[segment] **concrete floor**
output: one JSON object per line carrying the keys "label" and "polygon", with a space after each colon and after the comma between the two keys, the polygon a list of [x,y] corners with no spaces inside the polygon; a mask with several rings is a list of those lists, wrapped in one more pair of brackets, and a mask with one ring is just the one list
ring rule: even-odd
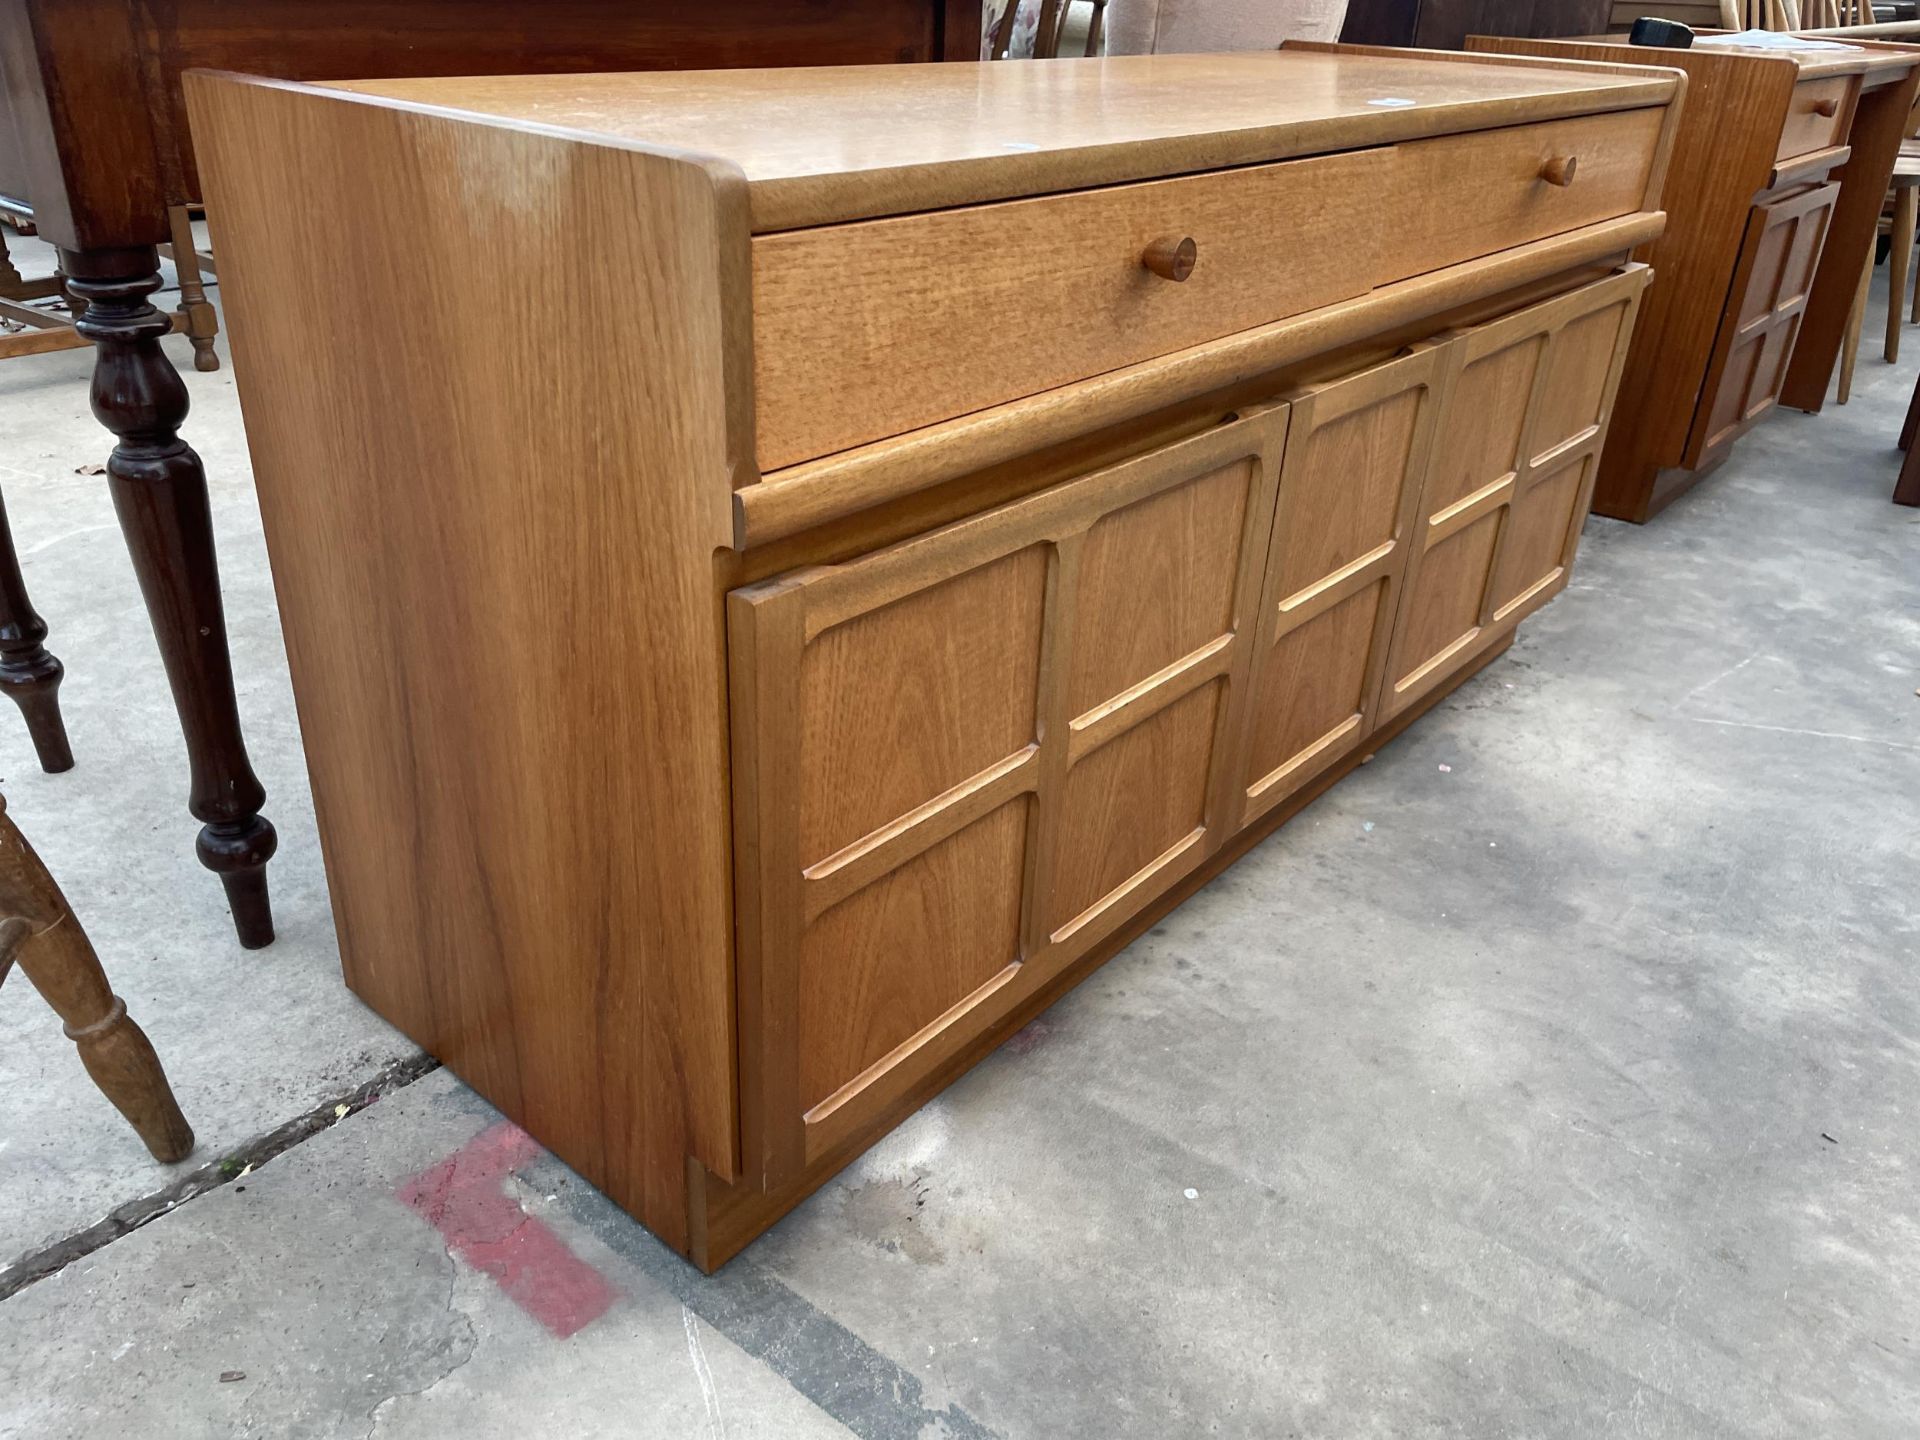
{"label": "concrete floor", "polygon": [[[341,989],[230,377],[194,375],[191,431],[210,466],[248,729],[284,840],[274,871],[281,942],[243,955],[190,851],[178,746],[153,650],[99,482],[71,472],[98,457],[77,356],[0,366],[0,465],[35,597],[55,628],[81,770],[41,778],[16,724],[0,712],[0,772],[17,819],[62,877],[133,1012],[154,1035],[204,1143],[188,1174],[371,1085],[383,1099],[0,1301],[0,1434],[24,1436],[1003,1436],[1912,1436],[1920,1410],[1920,908],[1920,513],[1891,507],[1892,442],[1914,375],[1869,349],[1850,407],[1768,420],[1724,469],[1646,529],[1590,521],[1577,580],[1499,662],[906,1124],[713,1279],[701,1278],[442,1072],[381,1082],[412,1050]],[[17,981],[0,993],[0,1255],[32,1256],[169,1183],[91,1090],[39,1000]]]}

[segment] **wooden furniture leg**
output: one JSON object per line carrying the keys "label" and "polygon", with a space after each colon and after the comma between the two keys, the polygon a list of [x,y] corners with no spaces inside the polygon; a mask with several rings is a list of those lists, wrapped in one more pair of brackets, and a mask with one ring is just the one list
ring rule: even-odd
{"label": "wooden furniture leg", "polygon": [[1889,262],[1890,271],[1885,350],[1885,359],[1890,363],[1897,362],[1901,330],[1904,320],[1906,284],[1916,237],[1916,211],[1920,204],[1920,188],[1911,183],[1896,187]]}
{"label": "wooden furniture leg", "polygon": [[120,250],[62,252],[70,290],[87,304],[75,327],[97,347],[91,399],[95,416],[119,439],[107,463],[110,490],[159,645],[187,746],[191,776],[189,810],[204,823],[195,847],[203,864],[222,878],[241,945],[254,949],[272,943],[273,931],[265,868],[278,843],[273,825],[258,813],[266,795],[248,760],[235,699],[204,471],[196,453],[177,434],[190,405],[184,383],[158,344],[173,326],[148,300],[160,283],[157,252],[150,246]]}
{"label": "wooden furniture leg", "polygon": [[1091,59],[1103,55],[1104,27],[1108,0],[1093,0],[1093,6],[1083,54]]}
{"label": "wooden furniture leg", "polygon": [[192,346],[196,372],[214,372],[220,368],[220,361],[214,347],[214,338],[218,331],[217,315],[211,303],[206,299],[198,254],[195,249],[189,209],[185,206],[171,206],[168,211],[171,238],[170,255],[180,282],[181,310],[186,317],[186,332]]}
{"label": "wooden furniture leg", "polygon": [[1863,268],[1843,340],[1836,403],[1842,405],[1848,404],[1863,330],[1864,318],[1874,266],[1874,255],[1869,251]]}
{"label": "wooden furniture leg", "polygon": [[140,1027],[128,1016],[124,1002],[112,992],[94,949],[50,874],[6,813],[4,796],[0,801],[0,983],[15,963],[62,1020],[92,1080],[134,1128],[155,1158],[169,1164],[185,1158],[194,1147],[194,1134],[182,1114],[153,1047]]}
{"label": "wooden furniture leg", "polygon": [[1920,402],[1920,381],[1917,381],[1905,418],[1899,438],[1899,448],[1906,452],[1892,497],[1894,504],[1920,507],[1920,442]]}
{"label": "wooden furniture leg", "polygon": [[20,569],[3,500],[0,498],[0,688],[20,708],[42,769],[49,774],[70,770],[74,762],[58,703],[58,691],[65,671],[60,661],[44,647],[47,625],[32,607]]}
{"label": "wooden furniture leg", "polygon": [[12,261],[7,243],[7,226],[0,223],[0,293],[12,293],[24,285],[24,278]]}
{"label": "wooden furniture leg", "polygon": [[[1909,323],[1920,324],[1920,266],[1916,268],[1909,318]],[[1892,302],[1897,304],[1899,297],[1895,296]]]}

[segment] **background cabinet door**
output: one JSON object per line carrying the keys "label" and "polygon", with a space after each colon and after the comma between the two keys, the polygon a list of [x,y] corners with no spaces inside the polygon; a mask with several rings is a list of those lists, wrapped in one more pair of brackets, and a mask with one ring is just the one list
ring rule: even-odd
{"label": "background cabinet door", "polygon": [[1295,396],[1269,552],[1242,766],[1243,822],[1263,814],[1361,741],[1372,725],[1433,430],[1443,350],[1423,345],[1408,355]]}
{"label": "background cabinet door", "polygon": [[1641,293],[1651,271],[1633,265],[1614,275],[1471,330],[1449,341],[1431,464],[1424,485],[1393,642],[1382,719],[1412,703],[1564,586],[1591,498],[1593,471],[1604,437]]}
{"label": "background cabinet door", "polygon": [[1230,764],[1288,414],[1283,404],[852,562],[797,571],[730,594],[743,1119],[748,1171],[770,1185],[820,1158],[986,1032],[1034,989],[1196,865],[1233,828]]}
{"label": "background cabinet door", "polygon": [[1683,461],[1691,469],[1710,462],[1777,401],[1840,187],[1836,181],[1752,209]]}

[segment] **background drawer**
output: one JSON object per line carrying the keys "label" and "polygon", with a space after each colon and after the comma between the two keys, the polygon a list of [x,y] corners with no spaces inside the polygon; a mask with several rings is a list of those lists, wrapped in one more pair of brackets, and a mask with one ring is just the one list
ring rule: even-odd
{"label": "background drawer", "polygon": [[[1001,403],[1364,293],[1373,277],[1389,151],[1376,149],[1167,180],[758,237],[753,242],[756,407],[759,463],[763,472]],[[1193,238],[1199,261],[1185,282],[1160,278],[1142,265],[1143,251],[1159,237]]]}
{"label": "background drawer", "polygon": [[1849,92],[1855,82],[1853,77],[1842,76],[1802,81],[1794,89],[1776,153],[1776,159],[1785,159],[1842,143],[1849,123]]}

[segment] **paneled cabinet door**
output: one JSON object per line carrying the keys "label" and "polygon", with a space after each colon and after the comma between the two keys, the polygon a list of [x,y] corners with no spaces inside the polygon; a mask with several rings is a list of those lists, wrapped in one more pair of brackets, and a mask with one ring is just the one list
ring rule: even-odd
{"label": "paneled cabinet door", "polygon": [[1392,645],[1381,718],[1389,718],[1421,696],[1564,586],[1591,498],[1594,474],[1641,294],[1651,272],[1636,264],[1569,293],[1466,331],[1445,344],[1447,363],[1434,439]]}
{"label": "paneled cabinet door", "polygon": [[1685,453],[1685,465],[1695,469],[1715,458],[1776,402],[1799,328],[1840,187],[1836,181],[1752,209]]}
{"label": "paneled cabinet door", "polygon": [[1360,742],[1372,724],[1432,435],[1443,350],[1421,345],[1411,354],[1294,396],[1262,602],[1241,773],[1243,823],[1262,815]]}
{"label": "paneled cabinet door", "polygon": [[1231,737],[1236,733],[1288,411],[1277,404],[1137,458],[844,564],[795,571],[729,595],[743,1121],[747,1169],[771,1185],[826,1154],[1003,1019],[1024,997],[1196,865],[1232,829]]}

